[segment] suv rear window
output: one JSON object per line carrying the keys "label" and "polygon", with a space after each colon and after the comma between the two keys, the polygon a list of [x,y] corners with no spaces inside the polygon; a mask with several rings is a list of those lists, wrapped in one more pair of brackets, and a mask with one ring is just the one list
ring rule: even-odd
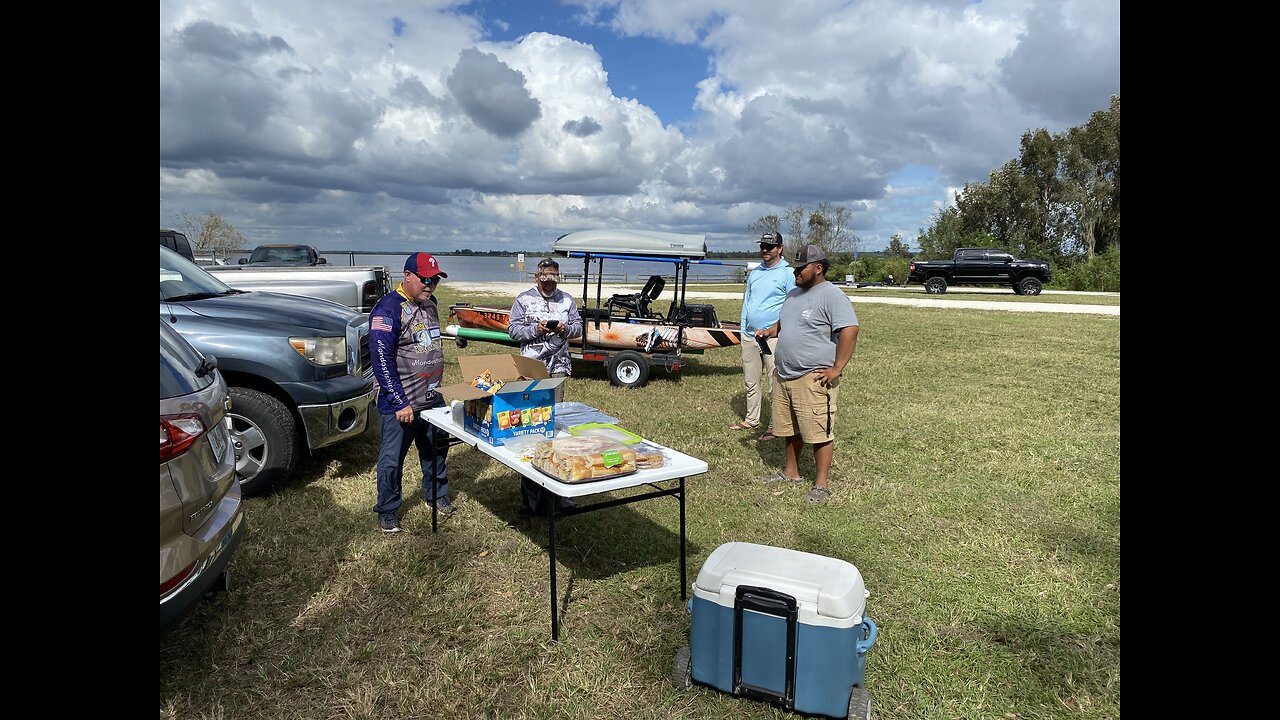
{"label": "suv rear window", "polygon": [[196,374],[204,358],[161,317],[160,322],[160,400],[190,394],[207,387],[213,383],[215,375],[211,372],[201,377]]}

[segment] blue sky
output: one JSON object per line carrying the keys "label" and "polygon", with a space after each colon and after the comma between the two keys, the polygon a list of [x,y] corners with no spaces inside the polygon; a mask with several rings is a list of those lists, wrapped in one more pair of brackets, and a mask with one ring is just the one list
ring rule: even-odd
{"label": "blue sky", "polygon": [[611,87],[615,94],[636,99],[653,109],[665,124],[686,122],[692,116],[697,83],[706,77],[710,54],[698,45],[642,36],[621,36],[605,25],[582,23],[582,8],[551,2],[534,2],[515,0],[504,0],[497,2],[479,2],[475,6],[493,40],[513,41],[533,30],[562,34],[591,45],[600,56]]}
{"label": "blue sky", "polygon": [[896,232],[910,243],[965,182],[980,181],[1015,154],[1023,131],[1043,127],[1055,132],[1083,123],[1119,92],[1119,0],[871,0],[574,0],[428,1],[244,0],[226,4],[163,0],[160,5],[160,223],[167,227],[213,210],[237,226],[252,244],[297,241],[323,248],[447,251],[458,247],[541,250],[563,232],[596,227],[626,227],[706,234],[712,249],[750,249],[746,226],[761,216],[825,202],[848,208],[863,250],[881,249]]}

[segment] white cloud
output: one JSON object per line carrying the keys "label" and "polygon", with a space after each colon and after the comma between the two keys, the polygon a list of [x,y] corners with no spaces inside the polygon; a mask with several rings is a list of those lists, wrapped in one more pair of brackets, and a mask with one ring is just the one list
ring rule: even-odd
{"label": "white cloud", "polygon": [[[1083,122],[1119,91],[1119,0],[994,0],[977,4],[962,0],[845,0],[580,0],[581,17],[624,36],[647,36],[702,46],[711,57],[709,73],[698,85],[693,119],[675,127],[610,83],[602,57],[590,44],[535,28],[515,42],[493,42],[471,4],[442,0],[421,3],[270,0],[222,2],[163,0],[160,15],[161,224],[174,224],[178,213],[222,212],[255,242],[292,239],[322,246],[416,242],[422,237],[461,238],[471,248],[507,246],[535,249],[550,235],[599,224],[707,233],[712,242],[748,248],[745,226],[759,216],[825,200],[854,209],[854,228],[875,248],[909,227],[908,240],[965,181],[979,180],[1015,154],[1021,132],[1042,126],[1055,132]],[[930,168],[930,178],[904,186],[899,174],[912,167]]]}

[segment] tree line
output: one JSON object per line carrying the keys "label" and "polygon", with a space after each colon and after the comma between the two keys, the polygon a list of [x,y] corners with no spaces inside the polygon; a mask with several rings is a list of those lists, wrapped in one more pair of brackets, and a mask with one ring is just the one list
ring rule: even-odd
{"label": "tree line", "polygon": [[1019,155],[991,174],[988,182],[968,183],[956,196],[956,206],[937,212],[929,229],[921,233],[919,244],[926,257],[950,256],[955,247],[996,245],[1020,257],[1033,257],[1061,264],[1087,260],[1120,247],[1120,96],[1112,96],[1109,110],[1094,112],[1086,123],[1055,135],[1042,128],[1022,134]]}

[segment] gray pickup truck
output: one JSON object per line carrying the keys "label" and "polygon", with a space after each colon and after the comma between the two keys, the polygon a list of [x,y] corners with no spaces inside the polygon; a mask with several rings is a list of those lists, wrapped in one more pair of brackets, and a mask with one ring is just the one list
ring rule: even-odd
{"label": "gray pickup truck", "polygon": [[237,474],[244,494],[262,494],[289,477],[303,451],[313,450],[361,435],[366,430],[375,394],[367,343],[368,317],[346,307],[320,300],[270,292],[251,292],[233,288],[162,244],[160,251],[160,315],[202,353],[215,355],[232,397],[231,436],[237,450]]}

